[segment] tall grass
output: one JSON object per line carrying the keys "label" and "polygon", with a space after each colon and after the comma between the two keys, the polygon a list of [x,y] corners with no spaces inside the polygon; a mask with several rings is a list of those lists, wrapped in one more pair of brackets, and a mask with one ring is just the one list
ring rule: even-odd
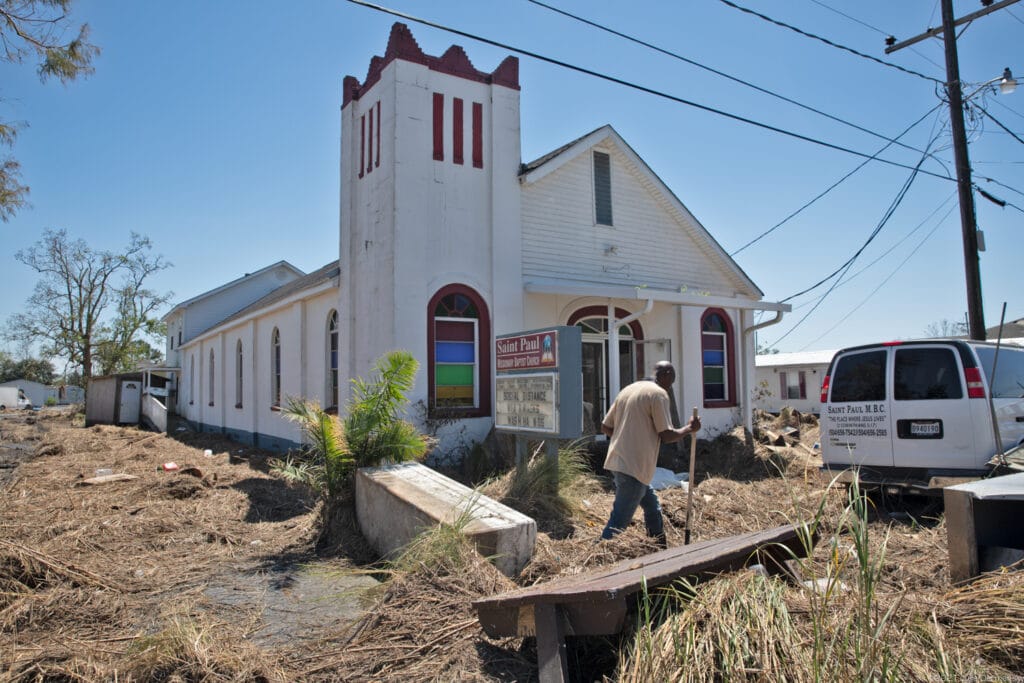
{"label": "tall grass", "polygon": [[589,464],[581,445],[574,442],[559,449],[557,460],[551,458],[538,447],[525,466],[516,468],[503,477],[485,485],[484,491],[504,504],[540,521],[565,519],[575,514],[580,509],[580,497],[591,483]]}
{"label": "tall grass", "polygon": [[[855,484],[849,488],[846,506],[817,551],[818,560],[796,558],[805,577],[822,577],[794,588],[780,579],[749,571],[730,574],[697,586],[684,581],[645,599],[634,641],[619,666],[619,681],[679,680],[701,681],[754,680],[829,681],[834,680],[898,680],[908,640],[894,629],[892,617],[901,601],[898,595],[885,606],[879,596],[887,538],[872,546],[868,523],[869,501]],[[824,528],[824,496],[814,516],[799,524],[810,533]],[[808,558],[812,557],[811,533],[803,535]]]}
{"label": "tall grass", "polygon": [[463,506],[456,517],[450,522],[442,522],[434,526],[426,528],[395,557],[387,566],[391,571],[405,573],[416,571],[423,571],[449,573],[462,569],[470,565],[470,559],[475,552],[475,548],[464,531],[473,520],[480,494],[474,494]]}

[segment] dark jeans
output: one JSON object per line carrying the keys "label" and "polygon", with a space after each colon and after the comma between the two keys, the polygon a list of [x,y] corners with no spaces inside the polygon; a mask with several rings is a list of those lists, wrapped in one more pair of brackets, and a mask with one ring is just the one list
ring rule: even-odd
{"label": "dark jeans", "polygon": [[663,521],[660,502],[653,488],[624,473],[613,471],[616,492],[610,518],[601,536],[602,539],[610,539],[625,529],[631,521],[638,506],[643,509],[646,529],[649,536],[657,538],[664,535]]}

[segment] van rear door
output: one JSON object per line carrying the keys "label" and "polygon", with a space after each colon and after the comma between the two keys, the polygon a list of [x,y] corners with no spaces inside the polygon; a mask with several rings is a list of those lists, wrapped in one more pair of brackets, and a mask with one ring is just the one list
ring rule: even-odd
{"label": "van rear door", "polygon": [[[1024,443],[1024,349],[1014,346],[1002,346],[997,357],[995,347],[991,345],[972,345],[983,367],[991,391],[1004,451]],[[997,376],[993,379],[993,366]]]}
{"label": "van rear door", "polygon": [[893,466],[893,451],[890,420],[887,408],[887,369],[889,361],[889,350],[886,346],[843,352],[837,355],[832,365],[827,401],[822,409],[823,462],[828,465]]}
{"label": "van rear door", "polygon": [[[916,467],[969,469],[977,466],[974,420],[965,382],[962,360],[957,348],[949,344],[916,344],[894,347],[893,365],[892,420],[894,431],[894,465],[898,467]],[[986,407],[978,400],[979,410]],[[983,419],[985,415],[983,411],[978,415]]]}

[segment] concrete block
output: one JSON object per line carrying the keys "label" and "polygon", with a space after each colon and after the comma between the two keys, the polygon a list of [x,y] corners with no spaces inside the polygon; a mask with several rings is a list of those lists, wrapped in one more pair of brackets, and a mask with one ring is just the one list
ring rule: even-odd
{"label": "concrete block", "polygon": [[536,539],[536,521],[494,500],[478,494],[471,489],[419,463],[402,463],[372,468],[358,469],[356,479],[356,514],[362,534],[384,556],[393,555],[426,529],[441,523],[453,523],[469,508],[473,517],[465,529],[466,534],[481,554],[491,558],[497,568],[508,576],[515,577],[531,559]]}
{"label": "concrete block", "polygon": [[1024,530],[1019,523],[1024,510],[1024,472],[949,486],[943,489],[949,559],[950,580],[955,583],[968,581],[984,572],[995,570],[1014,563],[1024,555]]}

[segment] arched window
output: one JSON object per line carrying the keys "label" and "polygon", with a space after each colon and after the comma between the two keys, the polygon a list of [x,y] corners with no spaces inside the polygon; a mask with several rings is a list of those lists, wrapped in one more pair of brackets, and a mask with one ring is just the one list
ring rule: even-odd
{"label": "arched window", "polygon": [[209,400],[209,406],[215,406],[215,359],[214,350],[211,348],[209,355],[209,388],[208,392]]}
{"label": "arched window", "polygon": [[236,361],[235,374],[235,392],[236,400],[235,407],[240,409],[243,405],[243,349],[241,339],[236,340],[236,350],[235,357]]}
{"label": "arched window", "polygon": [[324,404],[329,408],[338,406],[339,350],[339,336],[338,315],[336,310],[332,310],[329,314],[327,328],[327,342],[326,347],[328,352],[327,365],[328,371],[326,384],[327,398]]}
{"label": "arched window", "polygon": [[[642,344],[636,343],[644,339],[643,329],[638,319],[618,327],[618,350],[614,353],[608,353],[608,306],[588,306],[576,310],[568,319],[568,324],[580,327],[582,335],[583,401],[588,420],[584,425],[587,433],[600,433],[600,425],[607,409],[615,397],[609,395],[609,362],[616,362],[619,367],[619,385],[621,389],[643,376],[644,361]],[[631,313],[621,308],[615,308],[615,316],[619,319],[628,317]]]}
{"label": "arched window", "polygon": [[483,299],[473,288],[453,283],[441,289],[429,300],[428,308],[428,398],[431,415],[440,413],[460,417],[491,416],[491,329],[488,310]]}
{"label": "arched window", "polygon": [[280,407],[281,403],[281,349],[280,334],[278,328],[273,329],[271,343],[271,398],[273,407]]}
{"label": "arched window", "polygon": [[709,309],[702,315],[701,330],[704,408],[735,406],[735,361],[733,330],[730,318],[720,309]]}

